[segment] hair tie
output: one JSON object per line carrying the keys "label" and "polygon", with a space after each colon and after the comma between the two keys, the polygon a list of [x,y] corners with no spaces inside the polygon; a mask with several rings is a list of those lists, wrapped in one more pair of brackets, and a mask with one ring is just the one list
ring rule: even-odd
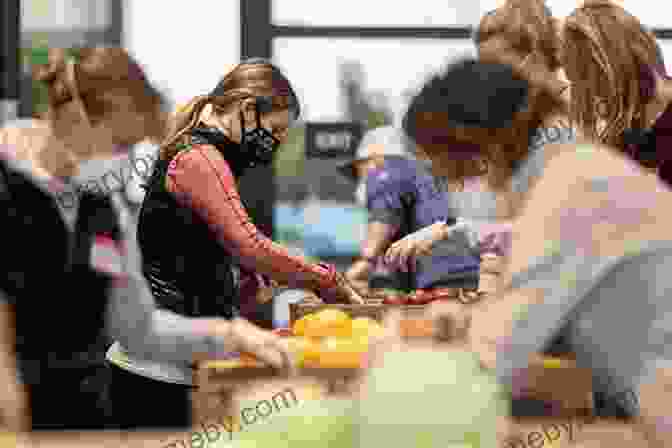
{"label": "hair tie", "polygon": [[139,81],[146,81],[146,78],[144,73],[141,67],[135,62],[131,61],[129,66],[129,70],[128,77],[130,80]]}

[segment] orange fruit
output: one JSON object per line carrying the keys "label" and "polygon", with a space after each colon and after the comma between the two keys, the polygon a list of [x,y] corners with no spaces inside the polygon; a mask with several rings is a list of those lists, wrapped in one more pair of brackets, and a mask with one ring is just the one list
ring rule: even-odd
{"label": "orange fruit", "polygon": [[346,313],[337,309],[325,309],[315,314],[308,320],[304,330],[304,335],[311,337],[348,337],[352,335],[351,317]]}
{"label": "orange fruit", "polygon": [[308,314],[297,320],[294,324],[292,328],[292,333],[296,336],[304,336],[306,333],[306,329],[308,325],[308,321],[313,318],[314,318],[314,314]]}
{"label": "orange fruit", "polygon": [[294,354],[298,366],[301,367],[310,362],[319,359],[320,353],[320,347],[318,342],[313,339],[304,337],[296,337],[292,338],[288,338],[289,346],[290,351]]}
{"label": "orange fruit", "polygon": [[325,338],[321,348],[318,364],[322,368],[359,368],[363,366],[368,349],[368,344],[356,339],[331,337]]}
{"label": "orange fruit", "polygon": [[383,332],[383,327],[377,322],[370,318],[366,317],[360,317],[352,320],[351,325],[351,333],[353,338],[366,338],[370,337],[381,336]]}
{"label": "orange fruit", "polygon": [[241,353],[239,357],[239,361],[242,366],[246,366],[253,367],[261,365],[263,365],[264,364],[260,361],[253,355],[249,353]]}
{"label": "orange fruit", "polygon": [[407,318],[401,320],[399,329],[401,337],[412,338],[418,337],[421,338],[431,338],[434,334],[435,330],[433,321],[427,319]]}

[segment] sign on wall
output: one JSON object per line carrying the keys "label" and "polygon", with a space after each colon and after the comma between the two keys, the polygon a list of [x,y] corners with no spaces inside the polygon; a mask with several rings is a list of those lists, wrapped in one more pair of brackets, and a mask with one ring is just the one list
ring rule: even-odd
{"label": "sign on wall", "polygon": [[362,124],[351,122],[346,122],[324,123],[308,122],[306,125],[306,158],[313,159],[352,158],[363,135],[364,130]]}

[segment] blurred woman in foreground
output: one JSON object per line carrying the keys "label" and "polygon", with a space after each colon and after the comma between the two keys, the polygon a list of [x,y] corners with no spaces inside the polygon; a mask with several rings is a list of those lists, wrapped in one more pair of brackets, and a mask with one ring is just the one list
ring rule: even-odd
{"label": "blurred woman in foreground", "polygon": [[[496,369],[501,380],[518,393],[525,388],[524,371],[532,354],[541,352],[557,337],[562,336],[575,356],[579,367],[591,368],[594,373],[594,389],[633,417],[640,418],[649,437],[660,446],[669,446],[672,434],[669,423],[669,387],[671,352],[665,340],[672,332],[669,316],[672,312],[672,279],[666,274],[672,266],[672,242],[669,235],[671,193],[658,179],[618,150],[587,141],[574,144],[546,145],[547,160],[543,176],[529,192],[513,223],[511,257],[505,276],[507,286],[499,297],[476,308],[471,312],[470,346],[480,354],[485,365]],[[441,132],[456,142],[479,151],[479,143],[509,141],[528,121],[531,82],[507,65],[466,60],[452,65],[429,83],[415,100],[407,122],[419,131]],[[449,151],[434,158],[452,157]]]}
{"label": "blurred woman in foreground", "polygon": [[[163,144],[139,216],[139,241],[143,256],[143,270],[159,305],[182,316],[218,316],[228,319],[251,312],[258,306],[256,286],[264,287],[272,278],[287,286],[314,291],[328,301],[353,302],[362,300],[345,279],[333,266],[309,263],[306,259],[290,255],[285,248],[264,236],[252,223],[240,199],[236,183],[247,170],[257,165],[271,163],[279,146],[286,138],[288,129],[299,115],[299,104],[289,81],[275,66],[264,60],[251,60],[238,65],[220,81],[210,94],[194,98],[184,112],[177,117],[174,128]],[[192,384],[192,367],[189,363],[153,362],[146,353],[134,351],[125,344],[115,344],[107,355],[113,364],[112,399],[115,412],[130,428],[141,422],[155,423],[157,406],[174,415],[173,423],[179,426],[189,424],[188,414],[182,411],[189,408],[189,390]]]}
{"label": "blurred woman in foreground", "polygon": [[28,398],[18,409],[30,409],[30,421],[22,426],[36,430],[98,430],[117,426],[106,405],[107,369],[104,358],[109,335],[154,358],[188,362],[206,357],[215,357],[237,349],[249,351],[279,367],[284,365],[285,352],[272,336],[243,323],[231,324],[224,320],[186,319],[164,311],[158,311],[141,271],[132,225],[117,218],[125,210],[119,202],[114,209],[109,199],[85,188],[73,180],[81,162],[94,157],[105,157],[125,151],[133,144],[147,137],[159,138],[163,131],[161,98],[147,81],[140,67],[123,49],[111,47],[82,48],[73,54],[57,49],[50,51],[48,64],[35,66],[35,77],[47,85],[50,106],[48,120],[31,122],[28,127],[3,129],[0,138],[3,148],[0,164],[0,207],[6,256],[2,257],[0,285],[3,300],[3,322],[15,322],[16,340],[8,342],[16,353],[19,378],[27,390]]}
{"label": "blurred woman in foreground", "polygon": [[[46,86],[49,106],[45,119],[11,123],[0,131],[3,157],[2,175],[4,224],[13,239],[5,244],[21,244],[12,257],[3,257],[3,280],[0,286],[15,313],[16,331],[16,348],[20,376],[30,392],[30,408],[33,429],[103,428],[109,417],[105,396],[107,380],[104,352],[109,343],[102,325],[104,314],[94,310],[93,303],[103,304],[108,282],[86,267],[90,241],[88,230],[91,199],[96,193],[77,182],[80,164],[94,158],[110,158],[127,152],[130,145],[146,138],[160,138],[163,126],[160,96],[145,79],[141,69],[119,48],[84,48],[77,50],[51,49],[46,64],[33,66],[34,78]],[[74,326],[66,323],[78,314],[88,316]],[[65,401],[71,403],[72,413],[59,409]],[[86,296],[84,301],[75,295],[81,292]],[[48,334],[54,328],[59,328],[56,334]]]}

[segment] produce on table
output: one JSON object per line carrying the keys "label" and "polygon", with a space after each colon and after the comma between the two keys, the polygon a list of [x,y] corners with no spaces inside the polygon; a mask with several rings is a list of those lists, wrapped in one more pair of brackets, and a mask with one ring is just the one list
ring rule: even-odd
{"label": "produce on table", "polygon": [[401,319],[399,323],[399,333],[402,338],[431,338],[435,336],[436,332],[435,326],[432,320],[424,318],[412,318],[408,319]]}
{"label": "produce on table", "polygon": [[325,309],[315,313],[306,315],[295,322],[292,330],[295,337],[289,339],[290,348],[295,353],[299,367],[341,368],[361,368],[365,362],[371,339],[382,336],[384,330],[380,324],[369,318],[361,317],[353,319],[346,313],[337,309]]}
{"label": "produce on table", "polygon": [[382,303],[385,305],[392,305],[396,306],[401,305],[406,305],[407,303],[407,299],[405,296],[401,295],[389,295],[384,298]]}
{"label": "produce on table", "polygon": [[456,300],[459,296],[458,291],[451,288],[441,289],[425,290],[421,289],[415,290],[408,294],[384,294],[383,299],[383,304],[390,305],[404,305],[419,306],[426,305],[439,300]]}

